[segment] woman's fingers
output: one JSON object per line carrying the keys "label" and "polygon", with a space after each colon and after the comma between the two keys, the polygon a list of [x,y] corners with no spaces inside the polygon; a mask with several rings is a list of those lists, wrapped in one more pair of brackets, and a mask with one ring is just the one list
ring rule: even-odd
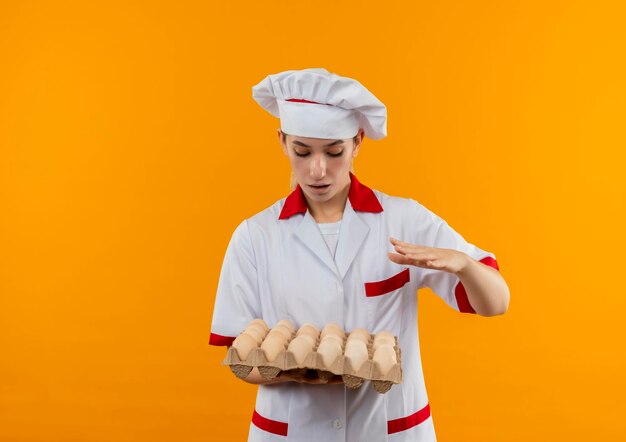
{"label": "woman's fingers", "polygon": [[400,264],[405,264],[412,265],[420,267],[428,268],[432,268],[436,269],[440,267],[437,264],[436,258],[427,256],[420,256],[412,254],[407,255],[403,255],[390,252],[389,251],[388,256],[391,261]]}
{"label": "woman's fingers", "polygon": [[391,237],[390,241],[393,245],[396,253],[389,252],[389,259],[394,262],[400,264],[405,264],[432,269],[440,270],[445,269],[446,256],[443,249],[439,249],[435,248],[407,243]]}
{"label": "woman's fingers", "polygon": [[389,252],[388,256],[390,260],[398,264],[407,264],[425,268],[450,272],[457,272],[459,268],[463,268],[465,257],[463,252],[452,249],[430,247],[404,243],[394,238],[390,238],[396,253]]}
{"label": "woman's fingers", "polygon": [[410,256],[415,259],[435,259],[436,257],[432,248],[420,246],[406,247],[395,246],[396,251],[400,254],[406,256]]}
{"label": "woman's fingers", "polygon": [[390,252],[388,254],[389,259],[393,262],[397,263],[398,264],[412,264],[411,259],[406,257],[406,256]]}
{"label": "woman's fingers", "polygon": [[436,268],[440,267],[436,265],[436,258],[425,256],[409,255],[408,258],[412,260],[413,264],[414,265],[427,268]]}
{"label": "woman's fingers", "polygon": [[390,241],[394,246],[397,245],[402,246],[406,246],[411,245],[411,244],[401,241],[395,238],[390,237]]}
{"label": "woman's fingers", "polygon": [[396,254],[389,251],[388,255],[389,259],[394,262],[398,264],[421,265],[424,261],[425,260],[417,259],[412,256]]}
{"label": "woman's fingers", "polygon": [[424,246],[402,243],[397,243],[393,245],[397,252],[404,253],[414,251],[412,252],[431,250],[432,248]]}
{"label": "woman's fingers", "polygon": [[421,247],[422,246],[417,245],[402,241],[392,237],[388,238],[390,239],[391,244],[396,245],[408,247],[409,246]]}

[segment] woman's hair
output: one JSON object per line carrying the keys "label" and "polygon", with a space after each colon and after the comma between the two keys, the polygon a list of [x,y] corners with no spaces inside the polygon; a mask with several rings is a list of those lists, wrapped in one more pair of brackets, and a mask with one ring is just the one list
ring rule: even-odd
{"label": "woman's hair", "polygon": [[[297,182],[294,175],[293,171],[291,171],[290,178],[290,191],[292,191],[296,189],[298,183]],[[281,131],[282,142],[286,144],[286,136],[288,135]],[[354,165],[352,161],[350,168],[350,173],[351,171],[354,175]],[[353,137],[353,142],[356,143],[357,138],[358,134]]]}

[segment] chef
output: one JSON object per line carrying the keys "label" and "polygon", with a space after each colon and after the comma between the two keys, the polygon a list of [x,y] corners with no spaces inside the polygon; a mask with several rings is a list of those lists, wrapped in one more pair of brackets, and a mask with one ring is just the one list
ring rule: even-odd
{"label": "chef", "polygon": [[359,182],[351,166],[365,137],[377,140],[386,136],[386,106],[357,81],[317,67],[269,75],[252,88],[253,98],[268,112],[281,120],[278,135],[284,154],[289,158],[296,185],[291,193],[237,226],[228,245],[219,278],[209,344],[228,347],[253,319],[262,318],[271,327],[285,318],[298,327],[309,322],[321,329],[328,323],[338,323],[346,332],[363,327],[372,333],[387,330],[398,336],[402,356],[403,380],[381,395],[366,382],[355,391],[338,382],[326,384],[313,380],[294,379],[284,375],[267,382],[255,368],[245,380],[259,386],[249,430],[249,441],[320,441],[331,442],[396,441],[431,442],[436,440],[433,417],[424,383],[418,335],[417,290],[427,286],[457,312],[487,316],[503,314],[508,308],[509,290],[498,269],[495,255],[466,241],[441,218],[413,199],[388,195]]}

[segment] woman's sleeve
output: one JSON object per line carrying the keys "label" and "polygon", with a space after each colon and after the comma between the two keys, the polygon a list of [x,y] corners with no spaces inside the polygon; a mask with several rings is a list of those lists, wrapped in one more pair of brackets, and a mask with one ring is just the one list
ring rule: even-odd
{"label": "woman's sleeve", "polygon": [[226,251],[220,274],[214,307],[209,344],[219,346],[229,346],[253,319],[261,317],[261,312],[258,288],[257,269],[247,220],[245,220],[234,231]]}
{"label": "woman's sleeve", "polygon": [[[484,250],[467,241],[444,220],[417,202],[412,200],[418,223],[418,233],[417,244],[431,247],[452,249],[461,251],[478,261],[499,270],[495,254]],[[457,311],[464,313],[476,313],[470,304],[464,287],[457,275],[453,273],[432,269],[420,268],[422,277],[419,288],[428,287],[451,307]]]}

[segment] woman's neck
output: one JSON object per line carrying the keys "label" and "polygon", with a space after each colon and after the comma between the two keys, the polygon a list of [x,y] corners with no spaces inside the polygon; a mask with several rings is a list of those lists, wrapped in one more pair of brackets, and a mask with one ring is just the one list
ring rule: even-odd
{"label": "woman's neck", "polygon": [[317,223],[327,223],[341,221],[350,189],[350,181],[347,185],[330,200],[322,203],[317,203],[313,201],[306,201],[312,216]]}

